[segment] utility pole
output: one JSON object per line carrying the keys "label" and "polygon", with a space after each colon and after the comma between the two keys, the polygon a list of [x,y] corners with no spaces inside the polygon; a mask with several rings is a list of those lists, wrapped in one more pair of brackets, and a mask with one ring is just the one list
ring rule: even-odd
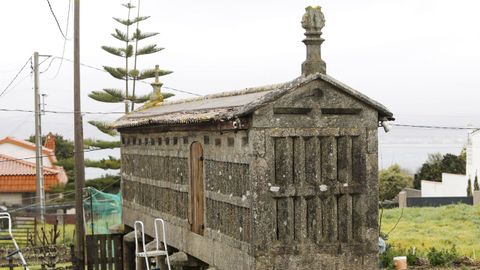
{"label": "utility pole", "polygon": [[85,181],[84,156],[83,147],[84,149],[83,136],[83,124],[81,110],[80,79],[80,0],[75,0],[74,3],[74,153],[75,171],[75,188],[76,232],[76,239],[75,252],[76,262],[75,266],[76,270],[85,270],[85,235],[83,203],[83,192]]}
{"label": "utility pole", "polygon": [[37,203],[39,203],[40,209],[40,219],[41,223],[44,223],[45,205],[44,175],[43,174],[43,154],[41,126],[41,102],[39,86],[39,56],[38,52],[34,52],[34,88],[35,110],[35,133],[36,155],[36,191]]}

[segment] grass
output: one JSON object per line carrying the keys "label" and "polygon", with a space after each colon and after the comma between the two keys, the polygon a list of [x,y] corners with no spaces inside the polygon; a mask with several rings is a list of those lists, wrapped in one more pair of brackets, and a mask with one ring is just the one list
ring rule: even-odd
{"label": "grass", "polygon": [[[387,242],[396,247],[408,249],[415,247],[420,252],[427,252],[432,247],[439,249],[450,249],[454,244],[459,254],[476,260],[480,260],[480,205],[474,206],[464,205],[458,204],[435,208],[405,208],[401,219],[397,226],[390,234]],[[402,209],[384,209],[381,229],[383,233],[388,233],[395,225],[401,214]]]}
{"label": "grass", "polygon": [[[65,227],[65,231],[64,233],[64,228],[62,225],[58,225],[57,229],[59,232],[59,236],[57,240],[57,244],[69,244],[73,243],[73,236],[75,228],[75,224],[66,224]],[[41,224],[43,225],[38,225],[38,228],[39,236],[42,236],[41,229],[43,228],[47,237],[50,242],[50,231],[54,229],[54,225],[46,224]],[[38,243],[38,238],[37,241]]]}

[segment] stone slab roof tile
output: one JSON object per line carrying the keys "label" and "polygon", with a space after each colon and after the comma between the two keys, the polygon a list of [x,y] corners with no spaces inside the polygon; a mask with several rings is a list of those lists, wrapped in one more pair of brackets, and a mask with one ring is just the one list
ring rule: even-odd
{"label": "stone slab roof tile", "polygon": [[344,84],[325,74],[318,73],[304,77],[300,77],[292,81],[285,83],[253,88],[210,95],[198,98],[188,99],[170,102],[165,102],[153,107],[149,108],[142,107],[135,111],[118,119],[113,125],[114,128],[124,128],[147,125],[160,124],[179,124],[198,123],[211,121],[228,120],[247,115],[264,105],[277,99],[290,91],[315,80],[322,80],[332,85],[345,93],[370,106],[379,112],[380,117],[384,117],[390,120],[394,120],[393,115],[386,107],[354,89]]}

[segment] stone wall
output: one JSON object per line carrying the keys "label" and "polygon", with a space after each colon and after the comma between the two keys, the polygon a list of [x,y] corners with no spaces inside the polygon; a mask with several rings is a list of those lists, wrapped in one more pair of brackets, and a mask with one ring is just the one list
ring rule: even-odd
{"label": "stone wall", "polygon": [[256,169],[252,178],[254,189],[254,222],[255,226],[254,243],[257,270],[276,269],[371,269],[377,268],[378,240],[377,127],[378,117],[376,111],[324,84],[315,82],[283,97],[273,104],[266,106],[255,113],[250,136],[257,146],[252,151],[254,158],[251,165]]}
{"label": "stone wall", "polygon": [[[207,131],[189,132],[158,132],[153,131],[143,134],[134,132],[122,133],[122,175],[124,207],[124,223],[132,227],[135,220],[143,220],[148,233],[153,236],[153,217],[163,217],[168,223],[167,237],[169,244],[211,265],[216,265],[222,269],[243,269],[247,263],[251,265],[252,258],[249,243],[252,237],[251,198],[249,179],[249,144],[248,135],[246,131],[230,132]],[[205,223],[205,233],[204,237],[191,233],[189,224],[190,186],[190,167],[189,160],[191,143],[196,141],[201,142],[204,153]],[[237,265],[232,267],[227,265]]]}
{"label": "stone wall", "polygon": [[[132,226],[135,219],[148,220],[160,216],[168,221],[168,238],[173,246],[219,269],[265,270],[308,269],[376,269],[378,260],[378,136],[378,112],[326,83],[319,81],[313,81],[253,112],[249,131],[195,131],[189,132],[169,131],[161,132],[151,128],[136,133],[132,130],[122,133],[122,158],[124,193],[124,218],[126,224]],[[205,231],[204,237],[190,232],[189,221],[190,190],[189,167],[190,144],[195,141],[201,142],[204,151]],[[153,226],[146,224],[147,231],[153,233]]]}

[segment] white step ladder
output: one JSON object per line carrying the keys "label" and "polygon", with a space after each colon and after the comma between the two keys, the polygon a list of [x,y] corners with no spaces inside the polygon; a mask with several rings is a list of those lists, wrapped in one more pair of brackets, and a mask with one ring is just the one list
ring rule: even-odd
{"label": "white step ladder", "polygon": [[0,212],[0,221],[3,220],[7,220],[8,222],[8,236],[2,238],[4,239],[1,240],[12,240],[13,243],[15,248],[15,251],[7,255],[7,258],[11,257],[17,254],[18,254],[19,257],[21,261],[22,265],[25,270],[29,270],[28,266],[22,253],[15,239],[14,238],[12,231],[12,222],[11,215],[7,212]]}
{"label": "white step ladder", "polygon": [[[145,262],[146,264],[147,270],[150,270],[149,258],[161,256],[166,256],[166,260],[168,268],[168,270],[171,270],[168,252],[167,250],[167,246],[165,228],[165,223],[163,219],[158,218],[154,220],[155,235],[156,249],[148,251],[146,249],[145,237],[144,224],[142,221],[135,221],[134,226],[135,239],[136,267],[138,267],[138,258],[145,258]],[[139,250],[138,241],[138,234],[137,227],[140,227],[142,239],[143,252]],[[162,227],[162,241],[164,245],[164,250],[160,249],[160,244],[158,231],[160,222]]]}

